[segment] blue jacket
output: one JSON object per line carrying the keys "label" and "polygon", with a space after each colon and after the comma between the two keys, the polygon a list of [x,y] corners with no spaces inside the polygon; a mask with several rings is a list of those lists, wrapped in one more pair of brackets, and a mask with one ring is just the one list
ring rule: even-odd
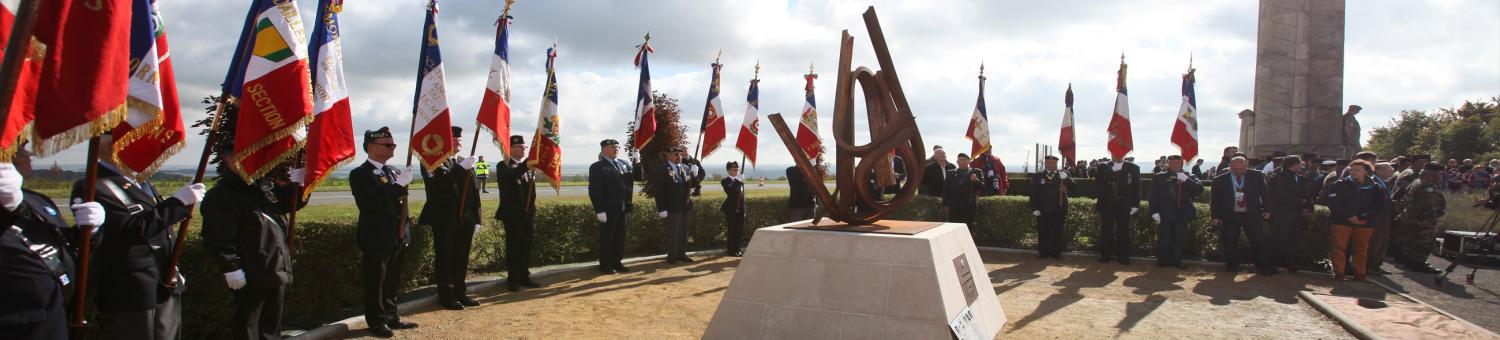
{"label": "blue jacket", "polygon": [[[1368,179],[1362,184],[1358,183],[1351,177],[1343,177],[1330,186],[1328,193],[1328,199],[1330,210],[1330,223],[1362,227],[1369,227],[1369,220],[1385,209],[1389,198],[1386,187],[1377,181]],[[1349,222],[1347,218],[1355,216],[1367,223],[1363,224],[1356,224]]]}

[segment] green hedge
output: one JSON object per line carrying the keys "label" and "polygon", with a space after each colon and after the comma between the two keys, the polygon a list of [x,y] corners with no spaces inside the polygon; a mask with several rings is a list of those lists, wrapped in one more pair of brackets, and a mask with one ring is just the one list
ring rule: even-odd
{"label": "green hedge", "polygon": [[[294,282],[287,292],[285,308],[286,328],[308,328],[358,314],[362,306],[360,253],[356,245],[354,223],[357,212],[352,209],[337,209],[334,213],[302,217],[298,226],[299,250],[294,257]],[[184,299],[185,339],[224,338],[232,312],[232,296],[195,234],[190,239],[182,268],[191,283]],[[560,201],[539,205],[534,264],[539,265],[594,261],[598,225],[588,202]],[[1035,248],[1036,234],[1025,196],[982,197],[980,215],[971,229],[977,245],[1014,248]],[[636,199],[637,210],[631,214],[626,251],[632,256],[660,254],[665,236],[647,198]],[[721,249],[724,230],[718,206],[723,198],[702,198],[691,216],[692,236],[691,250]],[[1097,231],[1097,218],[1093,211],[1093,198],[1071,198],[1065,233],[1070,251],[1091,251]],[[429,284],[432,270],[430,228],[417,227],[412,245],[407,251],[403,275],[405,291]],[[477,271],[497,272],[503,269],[503,230],[495,220],[488,220],[474,242],[472,267]],[[1207,204],[1197,204],[1201,217],[1190,224],[1185,252],[1187,258],[1218,259],[1221,253],[1216,247],[1217,233],[1208,230]],[[746,225],[760,227],[784,223],[785,196],[748,197],[749,216]],[[1320,207],[1299,251],[1301,259],[1307,263],[1327,257],[1326,209]],[[937,199],[920,196],[891,219],[940,221]],[[1145,214],[1139,214],[1134,221],[1134,256],[1153,256],[1155,232]],[[746,240],[755,229],[746,228]]]}
{"label": "green hedge", "polygon": [[[1070,197],[1098,198],[1098,191],[1096,182],[1094,178],[1074,178],[1076,187],[1070,189]],[[1015,174],[1011,174],[1008,181],[1010,185],[1008,189],[1007,195],[1016,196],[1027,196],[1033,191],[1033,184],[1031,179],[1023,174],[1020,177]],[[1142,174],[1140,187],[1142,200],[1146,200],[1149,188],[1153,180],[1150,174]],[[1197,201],[1201,203],[1209,203],[1211,198],[1211,183],[1208,181],[1201,181],[1205,187],[1204,194],[1198,196]]]}

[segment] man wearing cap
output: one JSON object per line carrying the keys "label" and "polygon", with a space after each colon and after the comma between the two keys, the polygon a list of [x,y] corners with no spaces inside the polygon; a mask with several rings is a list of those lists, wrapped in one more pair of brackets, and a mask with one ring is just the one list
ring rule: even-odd
{"label": "man wearing cap", "polygon": [[1395,238],[1395,260],[1409,271],[1432,274],[1441,273],[1426,261],[1433,249],[1438,230],[1439,221],[1445,213],[1446,203],[1443,190],[1442,178],[1445,169],[1441,165],[1426,163],[1420,173],[1420,177],[1409,184],[1405,191],[1403,199],[1403,210],[1399,213],[1395,227],[1391,230]]}
{"label": "man wearing cap", "polygon": [[1298,271],[1295,259],[1303,233],[1307,228],[1308,219],[1312,214],[1314,203],[1303,175],[1303,162],[1299,156],[1289,156],[1282,159],[1279,168],[1269,176],[1267,187],[1268,194],[1266,202],[1271,215],[1270,230],[1270,241],[1266,243],[1271,246],[1271,261],[1273,266],[1278,266],[1294,273]]}
{"label": "man wearing cap", "polygon": [[685,253],[688,230],[688,212],[691,206],[690,193],[693,177],[690,167],[681,161],[687,149],[676,145],[663,155],[665,160],[661,168],[653,173],[652,183],[658,217],[663,219],[666,228],[667,246],[666,253],[668,262],[674,264],[681,262],[694,262]]}
{"label": "man wearing cap", "polygon": [[1038,258],[1050,257],[1060,259],[1065,246],[1065,238],[1063,237],[1064,223],[1068,208],[1068,191],[1076,185],[1067,171],[1057,169],[1058,158],[1048,154],[1045,158],[1045,170],[1033,174],[1031,179],[1035,189],[1029,196],[1029,206],[1036,221],[1038,240]]}
{"label": "man wearing cap", "polygon": [[1240,271],[1240,241],[1242,233],[1250,242],[1252,249],[1251,259],[1258,274],[1273,274],[1277,272],[1271,265],[1266,233],[1261,221],[1269,218],[1270,212],[1263,209],[1265,203],[1266,183],[1262,174],[1257,170],[1248,169],[1248,160],[1241,156],[1237,156],[1231,159],[1229,171],[1216,177],[1212,185],[1211,216],[1211,224],[1219,229],[1221,249],[1224,254],[1226,272],[1236,273]]}
{"label": "man wearing cap", "polygon": [[[175,244],[175,225],[191,215],[192,207],[200,201],[206,191],[204,184],[188,184],[164,200],[150,181],[138,181],[121,173],[114,157],[114,140],[110,134],[100,136],[98,172],[94,192],[95,201],[104,207],[105,220],[94,232],[92,257],[96,260],[91,264],[90,275],[98,289],[95,302],[99,312],[98,333],[121,339],[177,339],[181,328],[181,295],[185,290],[185,278],[180,274],[164,283],[161,277]],[[87,179],[79,179],[73,186],[70,201],[74,204],[82,203]]]}
{"label": "man wearing cap", "polygon": [[1116,259],[1123,264],[1128,264],[1132,247],[1131,242],[1131,217],[1139,212],[1140,190],[1140,168],[1131,162],[1113,157],[1109,162],[1100,163],[1095,170],[1095,181],[1098,194],[1095,207],[1101,221],[1097,245],[1100,253],[1100,262],[1108,262]]}
{"label": "man wearing cap", "polygon": [[740,177],[740,165],[736,162],[730,162],[725,165],[728,176],[721,180],[721,186],[726,196],[720,208],[725,217],[726,229],[726,255],[739,257],[743,255],[741,248],[743,229],[747,211],[744,194],[744,184]]}
{"label": "man wearing cap", "polygon": [[404,250],[409,244],[411,239],[410,223],[403,208],[408,196],[407,186],[412,179],[410,166],[403,171],[385,163],[392,158],[397,147],[388,128],[383,127],[378,130],[365,132],[362,146],[369,159],[349,173],[350,187],[359,211],[357,235],[358,245],[362,252],[364,313],[370,332],[378,337],[390,337],[394,335],[392,329],[408,329],[416,327],[415,323],[401,321],[397,308],[396,297],[400,287]]}
{"label": "man wearing cap", "polygon": [[[293,282],[292,260],[287,243],[288,214],[294,210],[300,210],[306,204],[294,189],[294,185],[301,185],[306,173],[300,168],[286,169],[285,164],[274,169],[272,173],[250,183],[229,169],[227,162],[221,162],[214,187],[205,194],[200,208],[203,225],[201,234],[204,246],[216,261],[228,287],[234,295],[233,337],[237,339],[278,339],[281,335],[281,320],[286,287]],[[233,147],[220,149],[221,154],[230,154]]]}
{"label": "man wearing cap", "polygon": [[623,257],[628,218],[627,214],[633,209],[632,194],[634,186],[634,172],[631,165],[617,158],[620,147],[617,140],[606,139],[600,142],[601,151],[597,160],[589,167],[588,188],[588,195],[597,219],[600,223],[599,238],[597,247],[599,262],[599,271],[606,274],[630,271],[621,263]]}
{"label": "man wearing cap", "polygon": [[948,172],[943,188],[942,203],[942,208],[948,216],[948,222],[972,225],[978,207],[977,200],[977,192],[983,184],[980,171],[970,167],[971,159],[967,154],[960,153],[957,158],[958,167]]}
{"label": "man wearing cap", "polygon": [[[450,310],[461,310],[467,307],[476,307],[480,303],[466,296],[466,276],[473,236],[481,227],[479,215],[480,199],[478,185],[472,170],[477,161],[476,157],[459,158],[455,147],[455,154],[431,171],[422,169],[427,199],[421,213],[419,223],[432,227],[434,259],[434,273],[439,305]],[[453,125],[452,130],[453,145],[462,146],[462,128]]]}
{"label": "man wearing cap", "polygon": [[522,286],[536,288],[541,286],[530,278],[529,268],[536,211],[534,176],[526,161],[526,146],[524,138],[518,134],[510,137],[510,148],[507,159],[496,164],[496,176],[500,202],[494,217],[503,223],[505,234],[505,256],[508,275],[506,280],[509,291],[518,291]]}
{"label": "man wearing cap", "polygon": [[1185,268],[1181,261],[1186,235],[1187,224],[1196,218],[1196,211],[1193,203],[1198,195],[1203,192],[1203,185],[1194,177],[1183,171],[1184,159],[1179,155],[1169,155],[1166,171],[1153,176],[1153,181],[1148,191],[1148,197],[1150,217],[1157,225],[1158,242],[1157,247],[1157,267],[1175,266],[1179,268]]}

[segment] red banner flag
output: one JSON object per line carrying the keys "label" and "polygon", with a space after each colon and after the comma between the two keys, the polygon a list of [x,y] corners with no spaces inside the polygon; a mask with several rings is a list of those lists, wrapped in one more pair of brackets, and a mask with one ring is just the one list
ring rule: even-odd
{"label": "red banner flag", "polygon": [[561,173],[562,164],[561,160],[562,150],[561,150],[558,108],[558,91],[555,72],[555,61],[557,56],[556,45],[548,49],[547,70],[548,79],[544,91],[541,109],[532,148],[528,157],[528,166],[541,173],[550,180],[554,190],[560,193]]}
{"label": "red banner flag", "polygon": [[33,121],[35,150],[39,156],[48,156],[75,144],[111,130],[125,118],[130,66],[130,52],[131,0],[92,0],[88,1],[46,1],[40,5],[35,38],[46,46],[35,101],[35,112],[45,112],[46,118]]}
{"label": "red banner flag", "polygon": [[[0,133],[0,162],[10,162],[20,145],[28,139],[35,115],[34,108],[39,75],[46,47],[33,37],[28,45],[21,65],[17,72],[14,94],[3,129]],[[14,24],[18,3],[14,1],[0,1],[0,49],[6,47]]]}
{"label": "red banner flag", "polygon": [[1175,122],[1171,137],[1172,143],[1178,147],[1184,161],[1192,161],[1197,156],[1198,150],[1197,132],[1198,124],[1196,120],[1196,102],[1194,69],[1190,67],[1188,73],[1183,75],[1182,90],[1182,102],[1179,115]]}
{"label": "red banner flag", "polygon": [[135,0],[132,34],[131,59],[135,60],[130,73],[130,91],[128,101],[128,114],[125,122],[117,126],[112,133],[115,137],[114,156],[120,169],[129,175],[142,179],[147,178],[159,168],[161,164],[184,147],[185,130],[179,104],[164,23],[155,0]]}
{"label": "red banner flag", "polygon": [[753,166],[756,164],[756,158],[758,143],[758,86],[759,81],[758,77],[759,65],[757,62],[755,77],[750,81],[750,85],[747,96],[747,106],[746,113],[739,131],[736,142],[736,148],[740,150],[748,162]]}
{"label": "red banner flag", "polygon": [[1122,54],[1121,63],[1117,75],[1117,96],[1113,114],[1108,129],[1108,149],[1114,159],[1122,159],[1133,150],[1133,142],[1130,119],[1126,82],[1126,65]]}
{"label": "red banner flag", "polygon": [[640,74],[635,114],[634,118],[631,144],[632,148],[639,150],[644,148],[653,138],[656,130],[656,123],[654,115],[656,109],[652,95],[651,80],[649,70],[649,56],[653,51],[649,44],[650,35],[646,34],[644,43],[638,46],[638,52],[634,59],[634,65],[641,70]]}
{"label": "red banner flag", "polygon": [[1074,115],[1073,110],[1074,96],[1070,83],[1065,95],[1065,108],[1060,133],[1058,148],[1065,161],[1070,162],[1076,162],[1076,142],[1074,130]]}
{"label": "red banner flag", "polygon": [[295,0],[258,0],[252,4],[250,23],[244,61],[238,113],[236,117],[233,155],[229,156],[230,168],[248,182],[252,182],[269,172],[278,163],[294,156],[301,141],[295,141],[289,145],[283,141],[288,137],[298,135],[312,118],[313,104],[304,32]]}
{"label": "red banner flag", "polygon": [[508,152],[510,147],[509,143],[511,111],[510,104],[510,68],[508,60],[508,27],[512,18],[508,13],[515,0],[507,0],[501,15],[497,22],[496,40],[488,79],[477,118],[480,128],[492,131],[493,141],[503,152]]}
{"label": "red banner flag", "polygon": [[436,24],[437,2],[433,0],[427,11],[421,50],[419,54],[419,70],[414,107],[414,127],[410,142],[410,149],[419,156],[423,168],[430,172],[435,171],[445,159],[454,154],[459,146],[453,144],[450,108],[446,99],[446,85]]}
{"label": "red banner flag", "polygon": [[703,140],[702,150],[698,156],[699,161],[715,152],[726,137],[726,130],[719,90],[720,86],[720,73],[722,66],[717,59],[712,65],[712,78],[707,101],[705,107],[700,130]]}
{"label": "red banner flag", "polygon": [[817,115],[814,90],[814,81],[817,77],[810,65],[810,73],[803,76],[806,80],[805,95],[805,105],[801,117],[799,126],[795,137],[798,144],[806,154],[809,160],[815,161],[820,156],[822,151],[820,139],[817,134]]}
{"label": "red banner flag", "polygon": [[314,99],[314,119],[308,127],[305,154],[305,182],[307,187],[303,192],[305,200],[330,173],[353,158],[356,150],[348,92],[342,67],[341,33],[338,16],[343,6],[343,0],[320,0],[310,48],[312,64],[317,66],[311,70]]}

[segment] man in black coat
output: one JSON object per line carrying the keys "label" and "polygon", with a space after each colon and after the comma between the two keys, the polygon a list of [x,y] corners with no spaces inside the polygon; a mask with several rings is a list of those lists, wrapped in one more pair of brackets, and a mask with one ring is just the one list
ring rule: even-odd
{"label": "man in black coat", "polygon": [[785,218],[787,222],[792,222],[812,219],[816,205],[813,197],[806,177],[797,166],[787,167],[785,172],[790,192],[787,204],[787,210]]}
{"label": "man in black coat", "polygon": [[509,158],[495,164],[495,177],[498,183],[500,203],[494,217],[504,223],[506,252],[507,280],[508,290],[517,291],[522,286],[536,288],[541,286],[531,279],[529,270],[536,214],[536,199],[534,176],[527,163],[525,141],[521,135],[510,136]]}
{"label": "man in black coat", "polygon": [[1219,228],[1221,246],[1225,259],[1227,272],[1240,272],[1240,239],[1242,231],[1253,249],[1252,260],[1259,274],[1274,274],[1277,270],[1271,265],[1266,232],[1261,222],[1270,217],[1270,211],[1263,210],[1267,198],[1265,180],[1260,171],[1249,169],[1248,159],[1237,155],[1230,162],[1229,171],[1216,177],[1213,183],[1211,207],[1212,225]]}
{"label": "man in black coat", "polygon": [[1095,169],[1095,181],[1098,194],[1095,207],[1101,221],[1098,245],[1100,254],[1100,262],[1116,260],[1123,264],[1128,264],[1132,247],[1131,236],[1131,217],[1139,212],[1140,190],[1140,168],[1132,163],[1116,158],[1109,162],[1102,162]]}
{"label": "man in black coat", "polygon": [[1313,213],[1315,192],[1310,192],[1308,184],[1309,180],[1303,177],[1303,162],[1300,156],[1288,156],[1283,159],[1278,169],[1271,175],[1267,185],[1267,203],[1270,213],[1270,238],[1267,244],[1276,250],[1271,251],[1271,265],[1284,268],[1293,273],[1298,271],[1295,255],[1308,224],[1308,219]]}
{"label": "man in black coat", "polygon": [[600,142],[601,152],[597,160],[589,167],[588,194],[597,219],[600,223],[599,240],[597,248],[599,255],[599,271],[608,274],[630,271],[622,264],[627,227],[628,213],[633,209],[632,194],[634,186],[634,175],[633,166],[617,158],[620,147],[618,141],[607,139]]}
{"label": "man in black coat", "polygon": [[[455,154],[434,169],[422,169],[427,199],[418,222],[432,227],[434,258],[434,273],[439,305],[451,310],[461,310],[467,307],[477,307],[479,303],[466,295],[466,276],[473,236],[482,227],[479,216],[479,184],[473,172],[477,157],[458,158]],[[452,132],[453,146],[462,145],[461,128],[453,125]]]}
{"label": "man in black coat", "polygon": [[970,167],[971,159],[967,154],[960,153],[957,158],[958,167],[947,174],[943,189],[942,201],[943,209],[948,217],[948,222],[972,225],[978,208],[977,195],[983,184],[980,170]]}
{"label": "man in black coat", "polygon": [[[66,310],[69,305],[71,283],[77,279],[71,242],[63,233],[77,230],[68,226],[51,200],[44,195],[23,188],[23,175],[10,163],[0,163],[0,204],[4,209],[0,213],[0,302],[0,334],[7,338],[22,339],[68,339]],[[99,225],[105,216],[103,208],[97,202],[74,205],[75,220],[84,225]],[[30,162],[16,162],[22,167],[28,167]],[[23,150],[16,155],[17,159],[25,157]]]}
{"label": "man in black coat", "polygon": [[725,199],[721,205],[720,210],[724,213],[726,226],[726,254],[737,257],[744,256],[741,248],[744,225],[747,213],[743,181],[739,177],[741,168],[737,162],[730,162],[725,165],[728,176],[721,180],[721,185],[726,195]]}
{"label": "man in black coat", "polygon": [[688,232],[689,210],[692,204],[690,197],[691,185],[694,175],[689,166],[681,162],[687,150],[677,145],[663,155],[665,160],[659,168],[652,172],[652,182],[658,218],[663,219],[666,228],[667,246],[666,253],[668,262],[674,264],[678,262],[694,262],[686,254],[685,250]]}
{"label": "man in black coat", "polygon": [[930,159],[926,161],[922,180],[918,189],[919,195],[938,197],[943,197],[943,188],[947,180],[946,176],[949,171],[955,169],[955,166],[947,161],[945,152],[942,147],[934,145],[933,154]]}
{"label": "man in black coat", "polygon": [[[99,150],[100,158],[94,200],[104,207],[106,214],[105,222],[94,231],[90,279],[97,280],[90,285],[98,288],[95,299],[99,312],[97,333],[121,339],[177,339],[181,328],[181,294],[186,288],[181,273],[166,283],[162,282],[163,271],[168,264],[176,236],[175,226],[191,214],[192,206],[199,202],[206,191],[203,184],[190,184],[180,189],[169,198],[163,200],[149,181],[137,181],[122,174],[113,160],[113,138],[107,134],[100,137]],[[76,204],[83,202],[84,178],[74,184],[70,201]]]}
{"label": "man in black coat", "polygon": [[1063,237],[1064,223],[1068,209],[1068,189],[1075,187],[1075,183],[1068,172],[1057,169],[1058,158],[1049,154],[1045,159],[1045,170],[1032,174],[1032,181],[1034,190],[1029,197],[1029,205],[1035,218],[1038,238],[1038,258],[1045,258],[1049,257],[1061,259],[1065,244],[1065,238]]}
{"label": "man in black coat", "polygon": [[404,172],[384,163],[391,159],[398,145],[394,143],[388,128],[383,127],[377,131],[365,131],[363,147],[369,159],[349,173],[350,187],[359,211],[357,237],[362,254],[364,314],[371,333],[380,337],[390,337],[394,335],[392,329],[407,329],[417,327],[415,323],[401,322],[395,298],[399,292],[404,250],[411,241],[410,223],[404,209],[408,194],[407,186],[412,180],[410,166]]}
{"label": "man in black coat", "polygon": [[293,282],[292,262],[287,245],[287,214],[296,206],[300,209],[305,203],[299,204],[291,183],[301,184],[305,173],[302,169],[291,169],[286,179],[265,176],[254,183],[246,183],[244,179],[222,166],[215,187],[206,193],[201,208],[203,219],[202,237],[206,248],[214,257],[229,289],[233,291],[235,308],[232,336],[237,339],[280,339],[282,309],[286,286]]}
{"label": "man in black coat", "polygon": [[1187,224],[1197,217],[1193,202],[1203,190],[1203,186],[1196,178],[1183,171],[1184,159],[1179,155],[1172,155],[1168,158],[1166,171],[1153,176],[1153,180],[1148,193],[1149,206],[1151,217],[1158,225],[1157,262],[1158,267],[1173,266],[1185,268],[1181,261],[1186,235]]}

